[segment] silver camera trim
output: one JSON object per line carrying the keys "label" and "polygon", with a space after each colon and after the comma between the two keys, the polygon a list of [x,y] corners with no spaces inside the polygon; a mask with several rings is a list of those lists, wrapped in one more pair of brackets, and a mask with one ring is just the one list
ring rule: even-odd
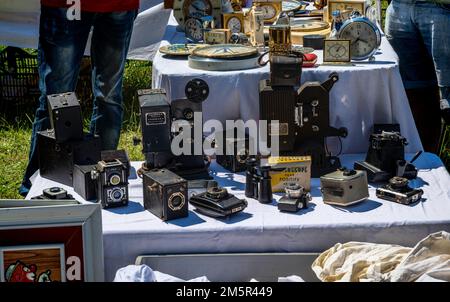
{"label": "silver camera trim", "polygon": [[[168,200],[168,204],[169,208],[173,211],[177,211],[181,210],[184,206],[186,201],[185,198],[184,194],[180,192],[174,192],[176,193],[172,193]],[[173,199],[178,196],[182,199],[182,201],[179,206],[175,207],[173,204]]]}

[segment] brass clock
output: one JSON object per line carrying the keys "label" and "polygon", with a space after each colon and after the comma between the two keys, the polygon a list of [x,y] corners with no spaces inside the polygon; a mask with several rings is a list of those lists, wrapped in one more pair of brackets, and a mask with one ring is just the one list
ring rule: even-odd
{"label": "brass clock", "polygon": [[350,40],[343,40],[331,39],[324,41],[323,58],[323,63],[349,63],[351,60],[350,50],[351,42]]}
{"label": "brass clock", "polygon": [[281,0],[277,1],[278,0],[255,0],[253,3],[254,6],[260,8],[263,14],[263,18],[265,23],[272,23],[276,20],[278,16],[282,11],[282,4]]}
{"label": "brass clock", "polygon": [[222,0],[174,0],[173,8],[174,16],[178,23],[181,29],[184,30],[185,21],[189,18],[195,18],[200,19],[206,16],[212,16],[216,27],[220,27],[221,20],[222,6]]}
{"label": "brass clock", "polygon": [[353,11],[357,11],[364,16],[365,12],[365,4],[366,0],[328,0],[328,8],[327,19],[330,23],[332,20],[332,12],[338,10],[342,13],[348,12],[348,14],[352,12]]}
{"label": "brass clock", "polygon": [[231,31],[228,29],[211,29],[213,30],[206,31],[204,34],[204,42],[207,44],[228,44],[231,36]]}
{"label": "brass clock", "polygon": [[241,12],[234,12],[232,13],[225,13],[222,15],[223,23],[222,21],[223,27],[224,29],[228,29],[233,33],[245,32],[244,31],[244,14]]}

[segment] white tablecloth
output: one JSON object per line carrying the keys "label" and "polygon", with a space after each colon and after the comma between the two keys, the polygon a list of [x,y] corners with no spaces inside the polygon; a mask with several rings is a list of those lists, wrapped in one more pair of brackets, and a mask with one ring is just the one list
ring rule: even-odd
{"label": "white tablecloth", "polygon": [[[103,224],[106,280],[112,280],[117,269],[133,263],[138,255],[149,254],[222,253],[245,252],[321,252],[338,242],[359,241],[398,244],[411,247],[430,233],[442,230],[450,231],[450,176],[437,156],[427,153],[419,158],[416,163],[420,170],[418,179],[413,181],[412,185],[420,187],[424,190],[424,201],[411,206],[402,205],[378,199],[375,194],[375,187],[370,187],[370,199],[360,204],[346,208],[330,206],[323,203],[320,192],[318,179],[313,179],[311,187],[313,198],[308,209],[294,214],[280,213],[275,203],[267,205],[248,198],[249,206],[243,212],[228,219],[215,219],[196,213],[190,205],[189,217],[171,221],[163,222],[143,208],[142,180],[137,178],[129,179],[130,202],[128,207],[107,210],[103,210]],[[213,162],[212,167],[217,181],[239,197],[244,199],[245,174],[231,174]],[[59,186],[66,188],[76,199],[83,201],[71,188],[42,178],[38,175],[27,198],[41,194],[44,188]],[[353,161],[363,159],[362,155],[346,155],[341,157],[343,164],[348,167],[353,167]],[[134,162],[133,167],[138,168],[141,164]]]}
{"label": "white tablecloth", "polygon": [[[331,72],[337,72],[340,79],[331,90],[330,107],[330,121],[332,126],[339,127],[346,126],[349,130],[349,136],[343,140],[343,153],[362,153],[367,151],[368,139],[373,123],[399,123],[403,134],[409,141],[408,152],[415,152],[422,149],[422,147],[403,86],[399,72],[397,55],[383,36],[381,49],[376,56],[376,62],[361,62],[348,67],[322,66],[315,68],[303,68],[302,81],[325,81]],[[184,91],[186,83],[193,78],[199,77],[205,80],[210,88],[210,95],[203,105],[204,118],[224,121],[228,119],[259,120],[259,97],[258,90],[259,80],[269,78],[269,66],[253,69],[240,71],[218,72],[203,71],[190,68],[186,59],[168,59],[158,52],[153,60],[153,88],[165,88],[170,100],[184,97]],[[176,20],[171,16],[161,45],[172,43],[186,43],[184,33],[176,31]],[[316,51],[318,58],[318,63],[322,63],[322,51]],[[331,145],[331,150],[336,150],[336,140],[332,140]]]}

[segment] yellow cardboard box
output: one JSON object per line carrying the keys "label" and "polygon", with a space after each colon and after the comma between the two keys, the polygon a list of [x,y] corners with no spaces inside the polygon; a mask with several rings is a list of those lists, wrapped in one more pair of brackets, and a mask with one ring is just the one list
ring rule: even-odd
{"label": "yellow cardboard box", "polygon": [[294,183],[298,184],[305,188],[306,191],[310,191],[311,183],[311,156],[282,156],[278,157],[268,157],[268,163],[272,169],[278,170],[269,172],[271,176],[272,192],[284,192],[284,189],[287,184]]}

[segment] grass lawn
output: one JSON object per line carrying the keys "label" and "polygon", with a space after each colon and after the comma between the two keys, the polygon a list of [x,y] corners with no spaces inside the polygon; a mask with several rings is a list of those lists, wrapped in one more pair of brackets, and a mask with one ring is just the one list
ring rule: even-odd
{"label": "grass lawn", "polygon": [[[0,116],[0,198],[5,199],[14,199],[21,198],[18,191],[27,162],[29,149],[29,144],[31,133],[34,108],[26,108],[16,116]],[[120,141],[119,147],[127,150],[131,160],[143,160],[140,146],[133,146],[133,136],[141,137],[139,126],[138,103],[136,95],[137,90],[151,87],[151,62],[129,61],[126,68],[124,79],[124,89],[125,113],[122,133]],[[83,106],[83,111],[86,130],[89,123],[90,107]]]}

